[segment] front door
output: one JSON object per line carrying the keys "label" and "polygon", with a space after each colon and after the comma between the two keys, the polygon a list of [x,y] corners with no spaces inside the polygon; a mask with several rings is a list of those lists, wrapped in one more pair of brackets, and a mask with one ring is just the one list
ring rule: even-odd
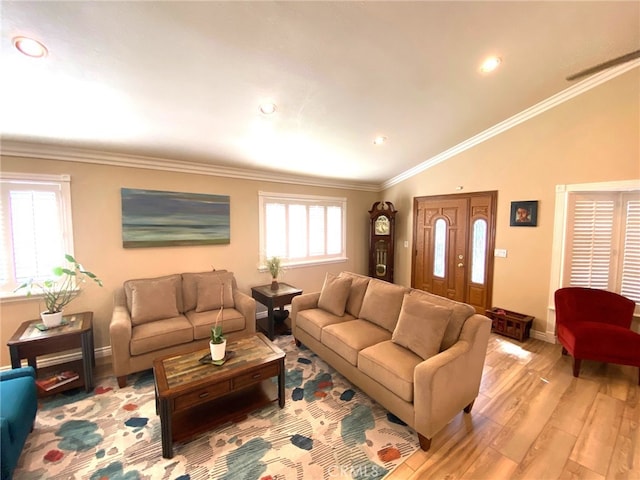
{"label": "front door", "polygon": [[412,266],[412,287],[472,305],[478,313],[484,313],[486,309],[491,308],[491,302],[495,224],[496,192],[482,192],[478,193],[414,198],[414,254]]}

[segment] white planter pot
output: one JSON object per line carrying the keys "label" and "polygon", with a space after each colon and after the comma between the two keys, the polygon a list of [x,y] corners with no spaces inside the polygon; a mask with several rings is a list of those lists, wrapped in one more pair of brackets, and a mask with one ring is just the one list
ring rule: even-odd
{"label": "white planter pot", "polygon": [[218,344],[214,344],[210,342],[210,348],[212,360],[215,361],[221,360],[225,357],[226,343],[226,338],[222,343]]}
{"label": "white planter pot", "polygon": [[41,313],[41,318],[45,326],[48,328],[59,326],[62,322],[63,312],[49,313],[45,311]]}

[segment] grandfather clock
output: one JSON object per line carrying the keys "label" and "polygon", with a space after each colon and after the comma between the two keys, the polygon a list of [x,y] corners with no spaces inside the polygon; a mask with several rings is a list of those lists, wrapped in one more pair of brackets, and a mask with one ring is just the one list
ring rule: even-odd
{"label": "grandfather clock", "polygon": [[369,258],[369,276],[393,283],[394,261],[395,225],[395,216],[397,212],[391,202],[375,202],[369,212],[370,216],[370,235]]}

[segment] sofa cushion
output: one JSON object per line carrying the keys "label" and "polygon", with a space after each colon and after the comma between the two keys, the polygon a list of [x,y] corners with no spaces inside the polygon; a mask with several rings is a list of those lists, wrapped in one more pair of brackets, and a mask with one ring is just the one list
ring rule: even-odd
{"label": "sofa cushion", "polygon": [[182,281],[182,292],[184,308],[182,312],[190,311],[195,309],[197,305],[197,290],[198,280],[203,277],[212,276],[216,276],[228,273],[227,270],[212,270],[214,271],[190,273],[192,272],[182,273],[181,277]]}
{"label": "sofa cushion", "polygon": [[411,290],[410,294],[434,304],[452,309],[452,313],[440,347],[440,351],[447,349],[457,342],[464,324],[467,319],[475,313],[475,309],[469,305],[451,300],[450,299],[419,290]]}
{"label": "sofa cushion", "polygon": [[228,273],[217,275],[203,275],[197,279],[197,291],[196,312],[201,312],[219,309],[222,305],[226,308],[232,308],[235,306],[233,296],[232,286],[233,274]]}
{"label": "sofa cushion", "polygon": [[[214,325],[219,312],[219,310],[210,310],[202,312],[198,312],[194,310],[184,313],[193,326],[193,335],[195,340],[210,337],[211,329]],[[222,321],[222,329],[223,335],[242,330],[246,328],[246,320],[240,312],[233,308],[225,308],[223,312]]]}
{"label": "sofa cushion", "polygon": [[358,359],[358,369],[407,402],[413,402],[414,386],[414,368],[424,360],[413,352],[391,341],[385,341],[366,348],[359,352]]}
{"label": "sofa cushion", "polygon": [[321,342],[321,333],[323,328],[329,325],[346,321],[354,320],[355,318],[349,314],[345,314],[342,316],[337,316],[319,308],[315,308],[313,309],[302,310],[297,313],[296,322],[296,327],[303,330],[317,340]]}
{"label": "sofa cushion", "polygon": [[573,323],[569,329],[565,323],[557,324],[558,337],[562,339],[562,343],[573,356],[579,358],[594,359],[599,361],[617,363],[625,365],[640,365],[639,349],[640,345],[640,335],[634,331],[618,325],[608,324],[600,322],[585,321]]}
{"label": "sofa cushion", "polygon": [[397,322],[403,301],[404,295],[408,290],[402,286],[375,279],[371,279],[368,284],[359,317],[370,321],[384,328],[390,332],[394,330]]}
{"label": "sofa cushion", "polygon": [[193,328],[191,324],[185,316],[180,315],[176,317],[142,324],[133,328],[131,333],[130,350],[131,355],[139,355],[177,345],[188,343],[193,340]]}
{"label": "sofa cushion", "polygon": [[338,316],[344,316],[346,304],[350,291],[352,280],[349,278],[336,276],[327,272],[318,302],[318,307],[328,312]]}
{"label": "sofa cushion", "polygon": [[368,321],[360,319],[333,324],[323,328],[321,336],[321,342],[356,367],[359,351],[372,345],[386,340],[390,340],[391,334],[385,329]]}
{"label": "sofa cushion", "polygon": [[123,285],[128,310],[131,314],[133,310],[133,296],[132,292],[133,286],[151,281],[168,280],[172,280],[175,286],[176,292],[175,296],[176,300],[176,305],[180,313],[183,312],[182,285],[182,278],[180,274],[174,274],[160,277],[139,279],[126,280]]}
{"label": "sofa cushion", "polygon": [[351,278],[352,281],[349,296],[346,305],[346,312],[356,317],[359,317],[364,297],[370,278],[365,276],[349,272],[341,272],[338,277]]}
{"label": "sofa cushion", "polygon": [[176,279],[172,278],[163,278],[159,279],[142,281],[134,283],[131,287],[132,304],[131,315],[131,321],[134,326],[149,322],[175,317],[179,316],[176,293],[177,292]]}
{"label": "sofa cushion", "polygon": [[392,341],[397,344],[409,349],[423,359],[430,358],[438,353],[452,313],[452,309],[436,305],[414,296],[405,294],[398,322],[392,336]]}

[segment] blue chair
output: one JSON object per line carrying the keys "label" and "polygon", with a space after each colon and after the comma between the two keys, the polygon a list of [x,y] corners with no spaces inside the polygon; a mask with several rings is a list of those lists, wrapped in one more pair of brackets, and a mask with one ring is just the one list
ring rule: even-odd
{"label": "blue chair", "polygon": [[11,480],[26,440],[29,434],[33,429],[37,408],[37,390],[35,380],[35,371],[31,366],[0,372],[0,479],[5,480]]}

